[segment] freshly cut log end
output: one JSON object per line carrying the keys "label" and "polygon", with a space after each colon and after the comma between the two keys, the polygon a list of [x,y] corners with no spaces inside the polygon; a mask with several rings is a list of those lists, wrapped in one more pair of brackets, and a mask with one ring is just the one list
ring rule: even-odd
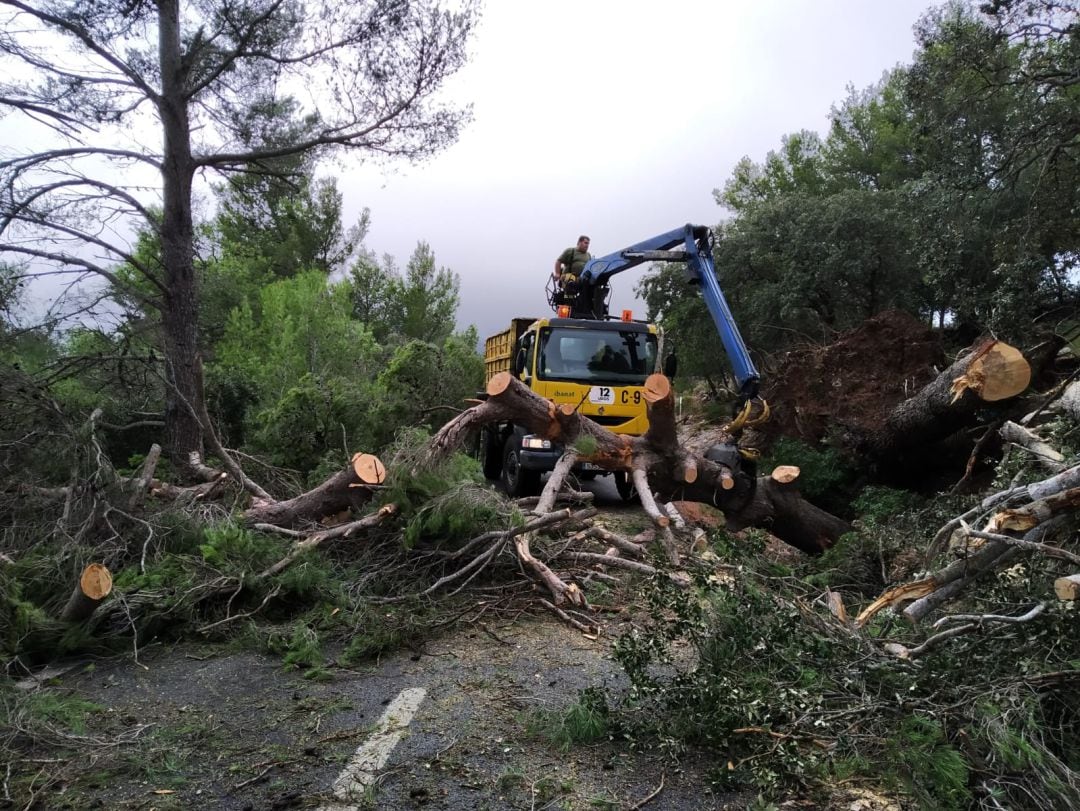
{"label": "freshly cut log end", "polygon": [[954,403],[967,391],[971,390],[983,401],[992,402],[1016,396],[1028,387],[1031,377],[1031,367],[1018,349],[999,341],[994,341],[978,353],[976,358],[970,363],[964,374],[954,380],[951,387]]}
{"label": "freshly cut log end", "polygon": [[379,458],[371,454],[357,453],[352,458],[353,469],[359,479],[366,484],[380,484],[385,481],[386,475],[385,467]]}
{"label": "freshly cut log end", "polygon": [[1054,587],[1058,599],[1065,601],[1075,601],[1080,599],[1080,574],[1076,574],[1059,578],[1055,581]]}
{"label": "freshly cut log end", "polygon": [[513,378],[510,373],[504,371],[496,374],[489,380],[486,387],[486,391],[489,396],[493,397],[503,393],[510,385]]}
{"label": "freshly cut log end", "polygon": [[85,568],[72,594],[60,615],[61,620],[67,622],[79,622],[89,618],[100,603],[112,592],[112,577],[108,569],[102,564],[92,563]]}
{"label": "freshly cut log end", "polygon": [[108,569],[103,564],[91,563],[84,570],[80,579],[80,586],[84,594],[91,599],[98,600],[104,599],[112,590],[112,577]]}
{"label": "freshly cut log end", "polygon": [[771,472],[771,478],[776,482],[780,484],[791,484],[797,480],[801,474],[800,468],[792,465],[779,465]]}
{"label": "freshly cut log end", "polygon": [[648,377],[645,383],[644,390],[644,396],[647,403],[656,403],[666,398],[671,392],[671,384],[667,377],[661,374],[653,374]]}

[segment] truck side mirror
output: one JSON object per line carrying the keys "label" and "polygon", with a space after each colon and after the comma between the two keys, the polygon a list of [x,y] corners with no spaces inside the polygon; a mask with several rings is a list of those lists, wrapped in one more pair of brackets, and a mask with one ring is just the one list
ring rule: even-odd
{"label": "truck side mirror", "polygon": [[519,376],[524,371],[526,364],[526,351],[525,347],[520,347],[515,354],[512,364],[511,371],[515,376]]}
{"label": "truck side mirror", "polygon": [[677,372],[678,360],[676,355],[673,351],[664,359],[662,371],[664,375],[668,378],[672,380],[675,378]]}

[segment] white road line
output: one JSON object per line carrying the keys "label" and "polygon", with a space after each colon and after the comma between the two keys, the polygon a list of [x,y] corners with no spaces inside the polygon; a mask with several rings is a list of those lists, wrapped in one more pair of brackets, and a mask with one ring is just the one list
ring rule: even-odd
{"label": "white road line", "polygon": [[356,811],[359,802],[363,801],[365,789],[374,783],[378,772],[385,764],[393,750],[405,733],[409,724],[426,695],[425,688],[409,688],[402,691],[387,707],[370,738],[359,747],[332,787],[334,797],[341,802],[323,806],[317,811]]}

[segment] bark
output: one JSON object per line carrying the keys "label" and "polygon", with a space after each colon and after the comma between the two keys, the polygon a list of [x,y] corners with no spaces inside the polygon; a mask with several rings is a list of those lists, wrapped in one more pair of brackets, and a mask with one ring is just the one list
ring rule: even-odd
{"label": "bark", "polygon": [[[967,530],[962,521],[958,523],[969,536],[990,539],[971,553],[925,578],[889,589],[864,609],[855,622],[860,628],[882,609],[910,600],[914,601],[903,612],[905,617],[915,625],[934,609],[957,596],[978,578],[989,572],[999,569],[1025,549],[1072,561],[1072,554],[1040,542],[1061,521],[1064,514],[1080,509],[1080,487],[1068,490],[1046,493],[1043,499],[1018,509],[1007,509],[994,514],[981,532]],[[1060,485],[1064,473],[1040,484],[1046,489]],[[1055,482],[1054,486],[1047,486],[1047,482]]]}
{"label": "bark", "polygon": [[85,568],[69,599],[60,614],[60,619],[65,622],[72,623],[82,622],[90,617],[96,609],[112,590],[112,576],[103,564],[92,563]]}
{"label": "bark", "polygon": [[752,527],[762,527],[786,543],[810,554],[819,554],[833,545],[838,538],[853,529],[850,524],[804,500],[799,493],[795,481],[785,482],[776,478],[774,470],[774,475],[759,477],[753,496],[743,509],[728,514],[729,526],[733,529]]}
{"label": "bark", "polygon": [[1080,423],[1080,381],[1072,383],[1067,387],[1058,401],[1060,408],[1075,421]]}
{"label": "bark", "polygon": [[1012,421],[1007,421],[1000,427],[1000,436],[1006,441],[1024,448],[1047,470],[1053,473],[1061,472],[1065,467],[1065,457],[1033,432]]}
{"label": "bark", "polygon": [[287,528],[313,524],[347,510],[358,511],[371,500],[374,492],[373,487],[381,484],[385,477],[385,468],[377,458],[368,454],[356,454],[350,467],[335,474],[315,488],[286,501],[274,501],[255,498],[243,517],[249,525],[266,524]]}
{"label": "bark", "polygon": [[261,580],[279,573],[289,566],[307,551],[317,547],[327,540],[338,538],[346,538],[356,532],[369,529],[380,524],[387,518],[397,513],[397,507],[393,504],[387,504],[371,515],[366,516],[362,519],[338,526],[326,531],[318,532],[297,542],[286,556],[259,574],[257,579]]}
{"label": "bark", "polygon": [[178,0],[163,0],[159,4],[159,52],[162,88],[157,104],[164,135],[162,170],[163,188],[161,234],[161,249],[166,293],[162,314],[163,347],[166,367],[165,444],[167,454],[180,471],[187,472],[192,452],[202,457],[203,447],[202,427],[197,416],[203,406],[203,375],[197,340],[198,329],[197,314],[198,293],[194,262],[194,233],[191,203],[195,165],[191,154],[189,110],[185,90],[187,70],[182,63],[180,14]]}
{"label": "bark", "polygon": [[155,443],[151,446],[138,476],[133,478],[133,489],[128,506],[129,510],[134,510],[140,505],[152,481],[161,452],[161,446]]}

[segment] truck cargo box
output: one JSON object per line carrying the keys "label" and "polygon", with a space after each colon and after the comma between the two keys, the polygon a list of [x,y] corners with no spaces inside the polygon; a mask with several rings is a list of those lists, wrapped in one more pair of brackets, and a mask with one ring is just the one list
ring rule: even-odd
{"label": "truck cargo box", "polygon": [[531,317],[513,318],[509,328],[485,339],[485,381],[489,380],[496,374],[503,371],[510,371],[514,351],[518,340],[525,331],[536,319]]}

